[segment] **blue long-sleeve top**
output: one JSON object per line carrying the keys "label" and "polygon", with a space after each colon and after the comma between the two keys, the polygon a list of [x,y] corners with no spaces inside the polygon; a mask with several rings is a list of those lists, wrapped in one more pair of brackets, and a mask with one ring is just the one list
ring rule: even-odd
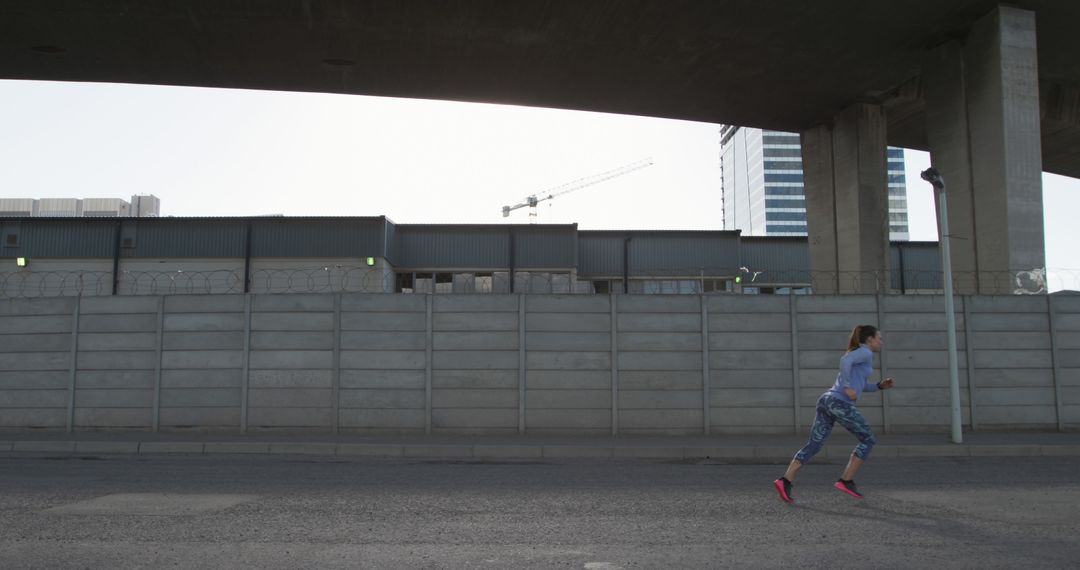
{"label": "blue long-sleeve top", "polygon": [[828,393],[844,401],[852,403],[855,402],[844,393],[844,387],[849,387],[855,391],[857,399],[864,391],[869,392],[879,391],[877,384],[869,381],[873,367],[873,353],[865,343],[858,348],[848,352],[840,359],[840,370],[836,381]]}

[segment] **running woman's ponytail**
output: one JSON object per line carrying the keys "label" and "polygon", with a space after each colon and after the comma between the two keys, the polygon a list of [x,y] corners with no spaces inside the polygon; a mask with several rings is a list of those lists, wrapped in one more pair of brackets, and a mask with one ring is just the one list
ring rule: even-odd
{"label": "running woman's ponytail", "polygon": [[878,329],[871,325],[859,325],[854,328],[849,339],[847,350],[849,352],[857,349],[869,339],[874,337],[878,333]]}

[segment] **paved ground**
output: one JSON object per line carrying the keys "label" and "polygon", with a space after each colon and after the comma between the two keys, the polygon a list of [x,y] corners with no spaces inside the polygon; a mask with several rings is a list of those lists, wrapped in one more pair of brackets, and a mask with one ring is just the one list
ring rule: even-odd
{"label": "paved ground", "polygon": [[[364,456],[373,457],[520,459],[582,458],[647,458],[680,459],[721,458],[742,462],[788,460],[806,441],[805,435],[626,436],[613,437],[416,435],[411,436],[338,435],[293,433],[218,434],[171,432],[14,432],[0,432],[0,456],[43,452],[57,455],[114,454],[158,455],[163,454],[300,454],[348,457]],[[1080,432],[977,432],[965,434],[963,444],[952,444],[946,434],[882,434],[874,452],[874,457],[941,457],[988,456],[1011,457],[1046,456],[1080,456]],[[845,462],[858,441],[846,431],[836,430],[819,458]]]}
{"label": "paved ground", "polygon": [[0,566],[6,568],[661,568],[848,567],[1075,568],[1080,555],[1080,492],[1080,457],[881,459],[870,461],[858,481],[869,497],[861,503],[830,489],[839,465],[808,465],[798,482],[795,507],[780,503],[770,487],[780,465],[736,465],[694,460],[537,460],[522,462],[338,458],[287,456],[10,456],[0,458]]}

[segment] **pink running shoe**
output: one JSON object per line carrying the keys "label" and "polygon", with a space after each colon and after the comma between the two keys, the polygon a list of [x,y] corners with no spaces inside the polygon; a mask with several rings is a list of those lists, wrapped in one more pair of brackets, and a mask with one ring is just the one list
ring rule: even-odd
{"label": "pink running shoe", "polygon": [[857,489],[853,480],[849,481],[845,481],[839,478],[833,486],[838,490],[857,499],[861,499],[864,497]]}
{"label": "pink running shoe", "polygon": [[790,481],[783,477],[774,481],[774,486],[782,500],[788,503],[793,503],[794,499],[791,495],[791,489],[792,485]]}

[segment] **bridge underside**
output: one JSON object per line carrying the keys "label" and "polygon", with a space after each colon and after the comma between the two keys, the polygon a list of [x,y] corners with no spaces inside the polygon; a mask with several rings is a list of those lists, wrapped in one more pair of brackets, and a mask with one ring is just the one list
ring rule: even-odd
{"label": "bridge underside", "polygon": [[[622,2],[617,0],[518,2],[495,0],[382,2],[366,0],[194,0],[189,2],[12,0],[0,6],[0,78],[110,82],[338,93],[485,102],[631,114],[799,131],[831,120],[835,114],[855,102],[891,102],[888,142],[920,150],[928,148],[918,81],[926,51],[948,40],[966,37],[974,21],[995,9],[995,0],[908,0],[900,4],[855,0]],[[1044,170],[1080,177],[1080,58],[1080,41],[1072,29],[1080,17],[1080,3],[1054,0],[1019,0],[1010,4],[1036,12],[1039,35],[1038,66],[1044,113]]]}
{"label": "bridge underside", "polygon": [[555,0],[531,2],[422,0],[403,2],[364,0],[192,0],[188,2],[11,0],[0,5],[0,78],[131,83],[338,93],[512,104],[640,115],[761,127],[803,133],[809,237],[814,270],[835,272],[837,281],[818,285],[821,291],[843,290],[841,274],[887,271],[888,251],[885,144],[928,150],[949,183],[955,270],[975,274],[971,292],[979,291],[979,272],[1026,271],[1044,266],[1041,170],[1080,178],[1080,35],[1073,30],[1080,19],[1080,1],[1016,0],[1000,8],[996,0],[907,0],[903,2],[757,0],[644,2]]}

